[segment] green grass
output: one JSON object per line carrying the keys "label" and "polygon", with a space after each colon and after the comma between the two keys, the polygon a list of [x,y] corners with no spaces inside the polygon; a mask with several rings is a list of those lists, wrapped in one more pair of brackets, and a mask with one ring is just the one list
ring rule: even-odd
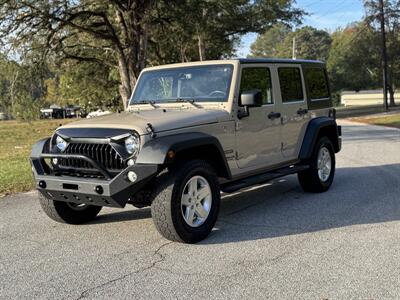
{"label": "green grass", "polygon": [[39,121],[28,122],[10,121],[0,121],[0,196],[18,192],[28,191],[34,188],[34,183],[29,161],[29,157],[32,146],[36,141],[42,138],[50,136],[55,129],[60,125],[72,121],[70,120],[43,120]]}
{"label": "green grass", "polygon": [[354,118],[353,120],[360,122],[377,125],[393,127],[398,128],[400,128],[400,112],[396,114],[376,117],[366,117]]}

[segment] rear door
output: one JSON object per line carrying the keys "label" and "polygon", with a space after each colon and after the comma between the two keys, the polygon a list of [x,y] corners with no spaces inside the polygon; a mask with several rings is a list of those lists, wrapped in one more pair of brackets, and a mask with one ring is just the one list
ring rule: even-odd
{"label": "rear door", "polygon": [[310,115],[308,109],[305,85],[301,65],[293,64],[277,64],[277,70],[279,81],[280,99],[282,103],[282,107],[281,111],[282,117],[281,148],[283,157],[288,161],[297,159],[308,121]]}
{"label": "rear door", "polygon": [[249,116],[241,119],[237,121],[236,135],[237,163],[239,168],[246,169],[256,169],[271,166],[278,164],[283,161],[281,150],[280,134],[281,122],[279,111],[280,111],[280,103],[278,97],[279,94],[276,88],[277,84],[276,67],[272,64],[249,64],[242,66],[240,80],[239,93],[239,97],[242,92],[257,89],[262,91],[263,99],[263,105],[260,107],[254,107],[249,109]]}

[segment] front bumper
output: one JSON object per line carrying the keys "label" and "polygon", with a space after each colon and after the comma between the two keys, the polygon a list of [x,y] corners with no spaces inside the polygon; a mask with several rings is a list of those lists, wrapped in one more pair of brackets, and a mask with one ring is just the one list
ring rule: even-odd
{"label": "front bumper", "polygon": [[[46,153],[45,149],[49,140],[40,140],[34,147],[32,151],[31,158],[32,169],[38,191],[48,198],[53,200],[101,206],[118,207],[123,208],[132,197],[136,193],[150,180],[158,174],[159,169],[158,165],[148,164],[138,164],[128,167],[113,178],[107,176],[103,179],[98,179],[67,176],[57,176],[50,171],[44,159],[58,158],[63,155]],[[134,172],[136,175],[136,180],[132,183],[128,178],[128,172]],[[93,167],[99,168],[99,172],[105,172],[100,167],[94,163]],[[90,161],[90,157],[85,157]]]}

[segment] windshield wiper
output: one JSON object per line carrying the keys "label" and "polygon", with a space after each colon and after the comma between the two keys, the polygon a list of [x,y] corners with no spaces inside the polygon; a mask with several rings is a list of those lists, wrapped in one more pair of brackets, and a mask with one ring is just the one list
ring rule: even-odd
{"label": "windshield wiper", "polygon": [[159,108],[155,105],[155,101],[149,100],[141,100],[137,102],[133,102],[134,105],[143,104],[148,104],[152,106],[152,107],[156,109],[157,108]]}
{"label": "windshield wiper", "polygon": [[197,108],[202,108],[202,106],[201,106],[197,104],[196,104],[194,99],[178,98],[177,99],[169,101],[170,102],[174,102],[178,103],[181,102],[188,103]]}

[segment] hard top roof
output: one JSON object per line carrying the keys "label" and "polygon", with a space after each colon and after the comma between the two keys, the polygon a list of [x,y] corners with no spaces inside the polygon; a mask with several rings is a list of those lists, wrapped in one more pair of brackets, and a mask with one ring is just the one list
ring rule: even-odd
{"label": "hard top roof", "polygon": [[241,64],[258,63],[290,63],[297,64],[301,63],[308,64],[325,64],[324,62],[317,60],[311,60],[295,59],[275,58],[238,58],[238,59]]}

